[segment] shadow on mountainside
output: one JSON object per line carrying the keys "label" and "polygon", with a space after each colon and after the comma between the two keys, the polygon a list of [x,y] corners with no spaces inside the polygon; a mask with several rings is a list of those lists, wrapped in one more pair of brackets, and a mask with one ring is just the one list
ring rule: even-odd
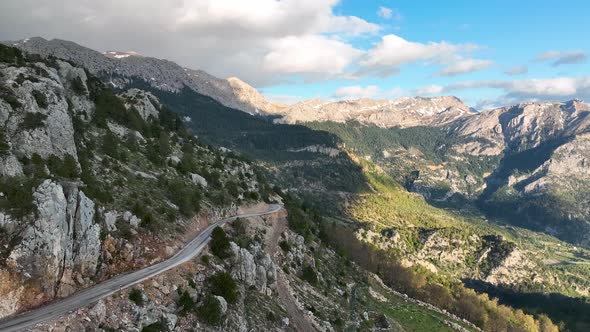
{"label": "shadow on mountainside", "polygon": [[537,293],[519,292],[512,289],[500,286],[496,286],[479,280],[471,279],[462,279],[464,285],[480,293],[486,293],[492,298],[497,298],[500,303],[517,308],[529,313],[539,314],[543,313],[547,315],[555,322],[565,324],[565,331],[590,331],[590,303],[588,299],[569,297],[561,294],[553,293]]}

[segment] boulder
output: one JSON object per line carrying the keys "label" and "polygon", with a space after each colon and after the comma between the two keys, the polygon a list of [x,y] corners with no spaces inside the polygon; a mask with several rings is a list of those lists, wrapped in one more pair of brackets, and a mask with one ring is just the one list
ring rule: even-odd
{"label": "boulder", "polygon": [[207,188],[208,184],[205,178],[204,178],[198,174],[191,173],[190,176],[193,183],[201,186],[205,188],[206,186]]}
{"label": "boulder", "polygon": [[219,296],[214,296],[215,299],[219,302],[221,310],[222,315],[226,313],[228,308],[228,306],[227,302],[223,297]]}

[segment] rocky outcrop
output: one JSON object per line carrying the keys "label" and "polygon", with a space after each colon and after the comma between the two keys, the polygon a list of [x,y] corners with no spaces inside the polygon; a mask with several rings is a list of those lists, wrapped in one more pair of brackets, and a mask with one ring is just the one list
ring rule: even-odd
{"label": "rocky outcrop", "polygon": [[[64,83],[73,75],[69,64],[58,61],[60,68],[59,72],[40,63],[32,67],[0,67],[4,83],[11,85],[11,92],[21,106],[16,107],[25,111],[17,111],[6,103],[0,103],[1,112],[8,115],[5,125],[5,132],[14,155],[30,157],[35,153],[44,158],[54,155],[62,158],[67,155],[77,157],[74,139],[74,131],[71,118],[68,112],[69,108],[65,91]],[[15,161],[9,157],[3,157],[3,163],[9,166],[5,172],[18,173],[18,167]],[[74,111],[86,112],[89,110],[79,109],[84,105],[79,105]],[[46,75],[37,75],[38,71],[43,71]],[[40,105],[38,100],[44,99],[46,101]]]}
{"label": "rocky outcrop", "polygon": [[288,151],[295,152],[306,152],[319,153],[324,154],[330,157],[337,157],[341,152],[339,149],[327,147],[322,145],[311,145],[313,146],[308,146],[303,148],[290,150]]}
{"label": "rocky outcrop", "polygon": [[127,109],[134,107],[139,113],[142,118],[146,120],[150,117],[159,118],[159,110],[161,106],[158,100],[154,95],[149,92],[133,88],[135,89],[130,89],[121,95],[126,101],[125,105]]}
{"label": "rocky outcrop", "polygon": [[230,249],[233,255],[231,272],[233,277],[241,281],[248,286],[255,286],[257,290],[265,294],[269,294],[274,286],[277,276],[276,266],[272,260],[269,254],[264,252],[259,245],[251,246],[250,251],[244,248],[240,248],[236,243],[230,242]]}
{"label": "rocky outcrop", "polygon": [[39,186],[34,194],[35,201],[38,211],[38,215],[33,222],[22,231],[22,240],[11,252],[7,260],[7,267],[27,278],[32,278],[41,284],[42,291],[49,297],[68,295],[78,287],[89,283],[88,278],[93,276],[96,272],[101,245],[100,237],[101,227],[96,223],[94,218],[95,208],[94,203],[72,183],[64,186],[47,179]]}

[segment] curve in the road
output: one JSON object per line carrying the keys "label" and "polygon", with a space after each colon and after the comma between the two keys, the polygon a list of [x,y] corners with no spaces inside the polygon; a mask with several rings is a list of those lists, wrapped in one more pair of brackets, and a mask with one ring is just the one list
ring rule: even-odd
{"label": "curve in the road", "polygon": [[131,273],[120,275],[74,294],[68,297],[14,317],[0,321],[0,331],[12,332],[13,331],[18,331],[50,319],[55,318],[77,309],[91,304],[116,292],[134,285],[154,276],[162,273],[188,261],[200,253],[210,240],[211,233],[215,227],[224,225],[238,218],[244,218],[260,216],[271,214],[280,210],[283,206],[276,204],[271,204],[266,211],[262,212],[238,215],[218,221],[210,225],[180,250],[172,257],[159,263]]}

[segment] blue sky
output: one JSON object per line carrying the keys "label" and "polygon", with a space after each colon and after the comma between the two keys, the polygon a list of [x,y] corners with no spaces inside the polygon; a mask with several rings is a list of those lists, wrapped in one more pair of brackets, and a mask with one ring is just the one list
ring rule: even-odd
{"label": "blue sky", "polygon": [[[590,53],[590,33],[582,13],[590,13],[590,1],[513,1],[507,0],[479,1],[450,0],[446,1],[366,1],[344,0],[333,9],[338,15],[354,15],[380,26],[381,30],[377,33],[347,39],[351,44],[367,51],[377,44],[383,35],[394,34],[409,41],[423,43],[444,41],[455,44],[474,44],[479,47],[469,55],[476,58],[492,61],[493,65],[481,70],[449,77],[436,75],[439,66],[426,64],[422,61],[402,65],[399,73],[385,78],[373,75],[351,81],[340,79],[303,84],[284,84],[262,88],[265,94],[271,96],[294,96],[298,98],[332,97],[337,89],[346,86],[377,86],[380,92],[374,97],[390,97],[389,92],[397,90],[402,94],[412,94],[429,85],[444,86],[467,81],[516,80],[585,77],[590,73],[590,63],[581,57],[572,64],[552,65],[559,57],[544,61],[533,61],[540,55],[549,51],[566,53],[573,52]],[[505,99],[505,95],[511,92],[497,88],[482,87],[450,91],[440,94],[455,94],[473,106],[487,99],[493,104],[501,104],[504,100],[511,102],[520,99],[559,99],[560,95],[554,96],[534,95]],[[504,72],[517,67],[521,69],[526,68],[528,72],[518,75],[508,75]],[[391,9],[392,15],[388,18],[377,15],[380,7]],[[573,96],[563,95],[567,99]]]}
{"label": "blue sky", "polygon": [[590,12],[590,0],[498,0],[494,1],[342,0],[115,0],[93,1],[65,0],[20,0],[0,2],[0,12],[5,14],[0,22],[0,40],[16,40],[34,36],[70,40],[99,51],[113,50],[136,51],[143,55],[172,60],[186,67],[203,70],[222,78],[236,76],[257,88],[272,100],[291,102],[311,98],[342,99],[366,97],[387,99],[410,95],[456,95],[472,106],[482,109],[529,100],[566,100],[575,98],[590,99],[590,41],[587,17]]}

